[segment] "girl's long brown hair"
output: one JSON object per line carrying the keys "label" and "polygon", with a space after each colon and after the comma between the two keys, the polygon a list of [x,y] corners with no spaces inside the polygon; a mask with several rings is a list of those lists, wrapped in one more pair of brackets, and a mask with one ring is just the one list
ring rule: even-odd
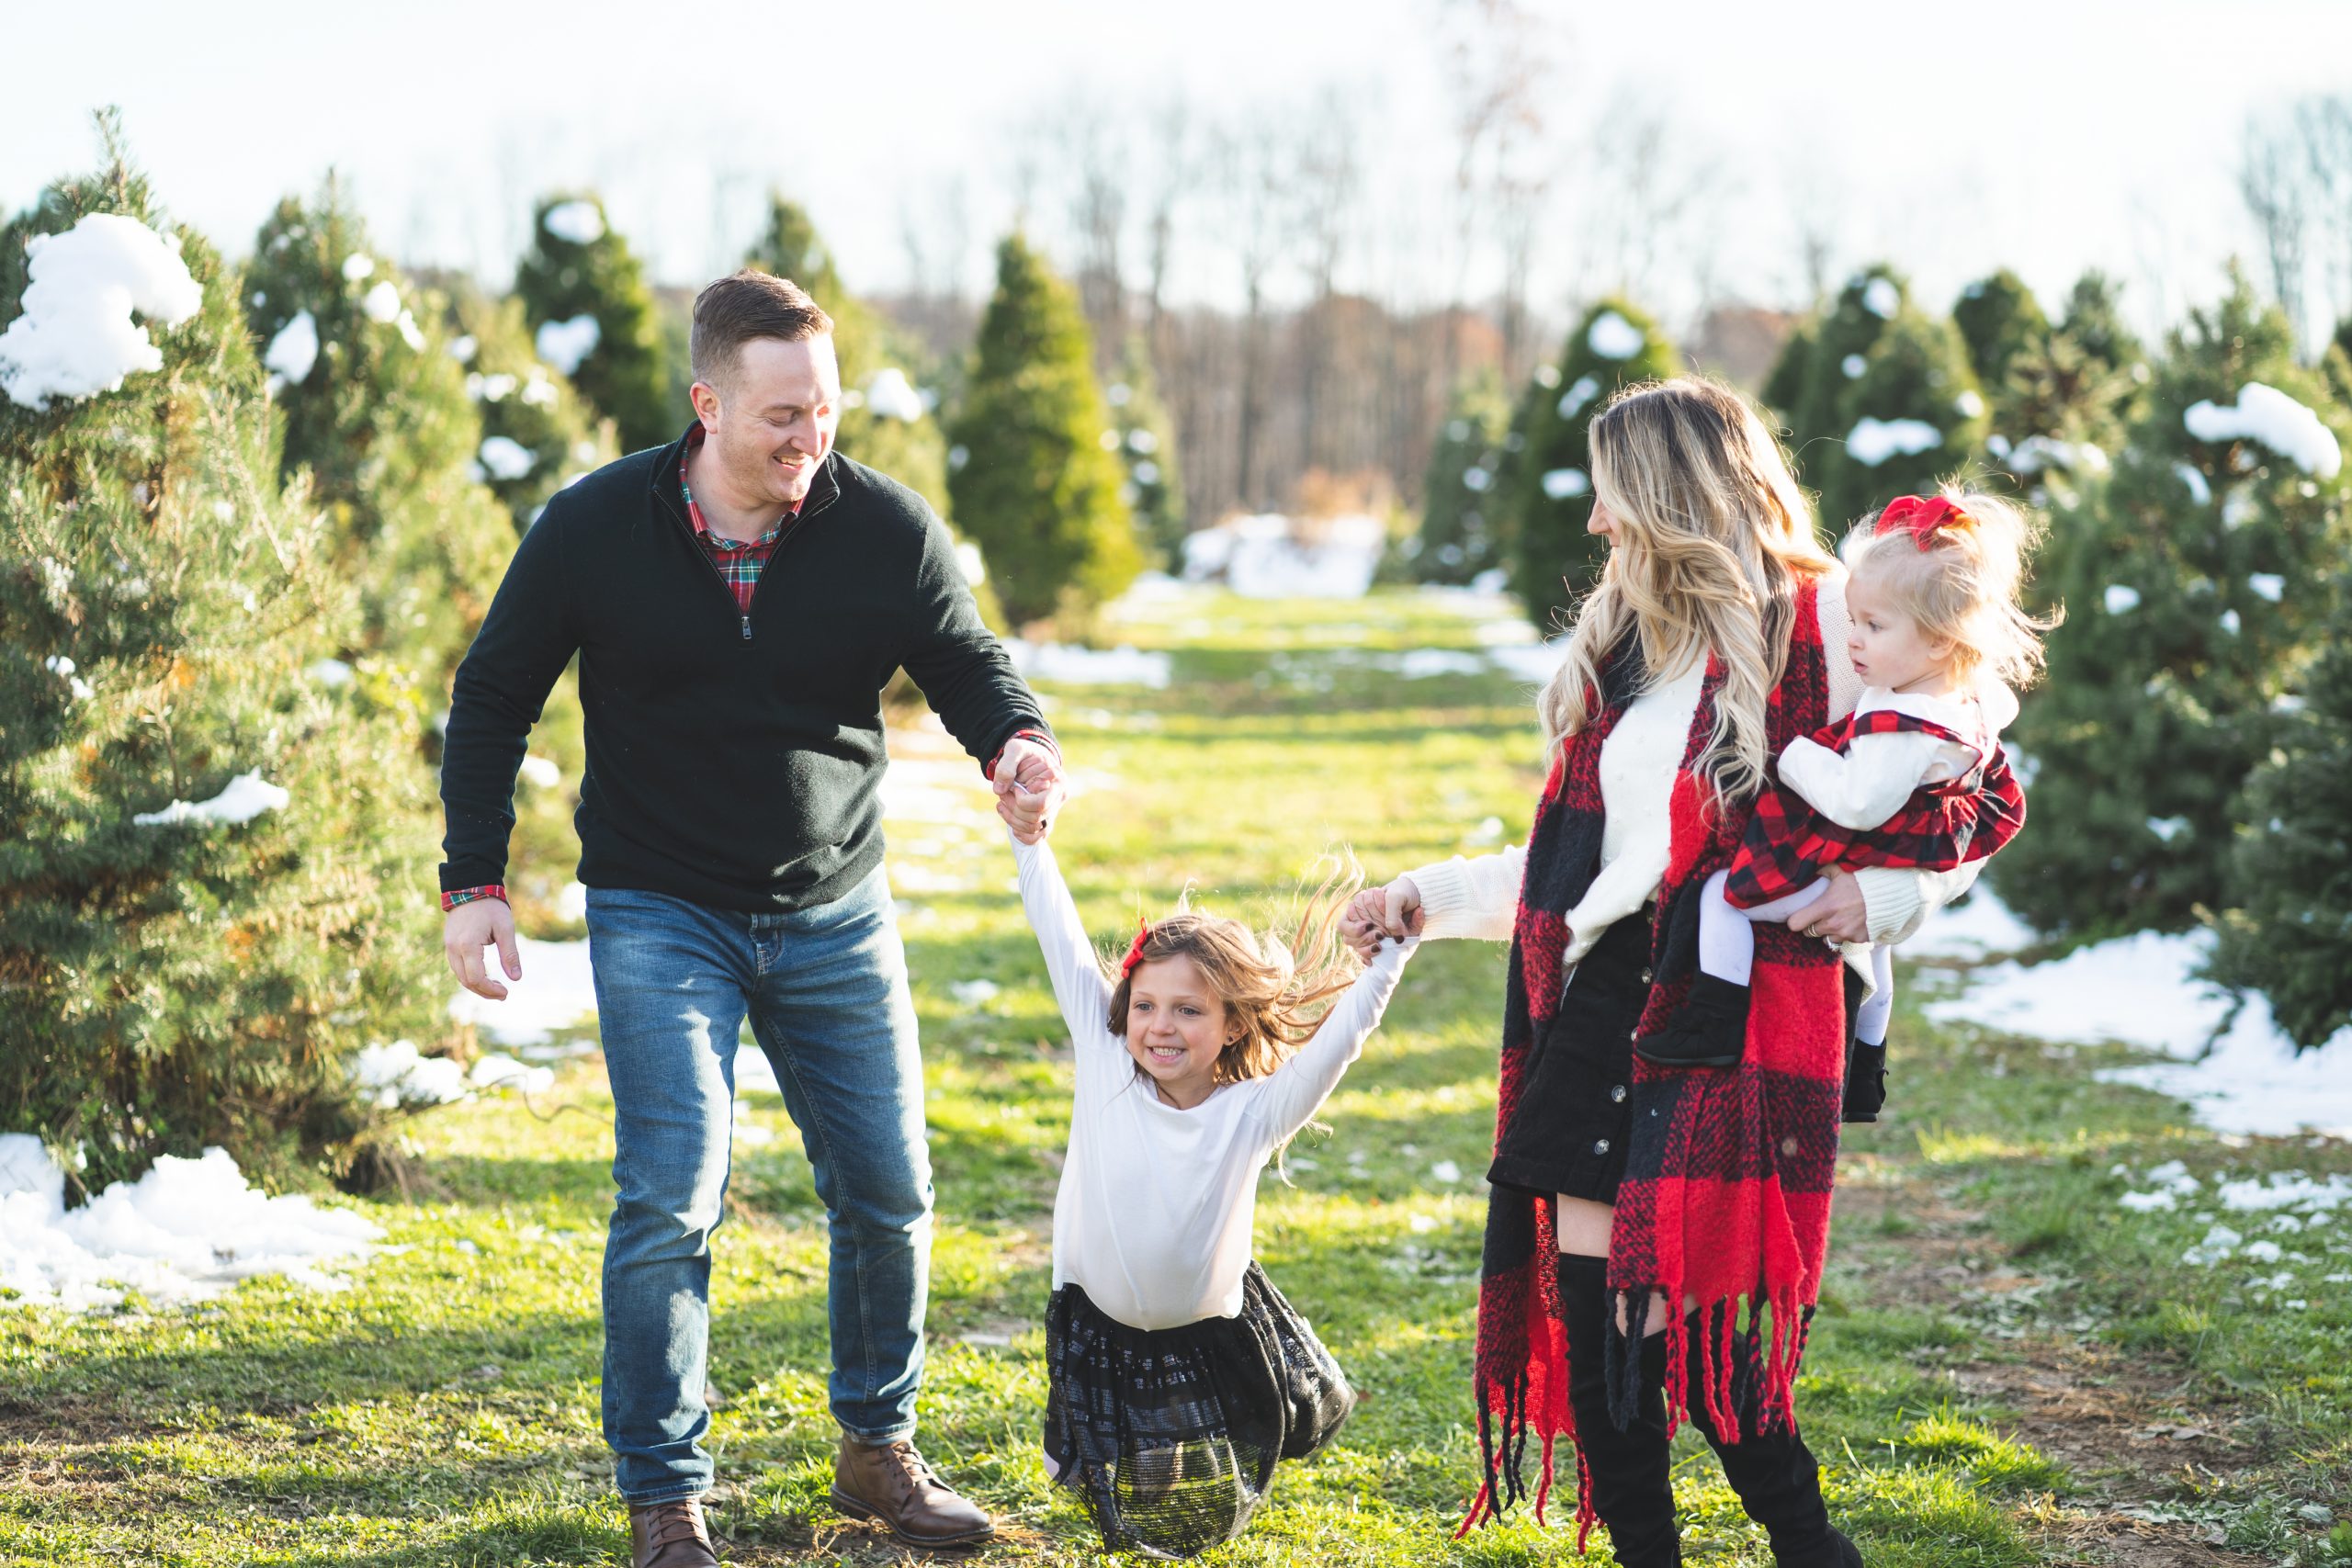
{"label": "girl's long brown hair", "polygon": [[[1271,1074],[1314,1033],[1329,999],[1351,986],[1359,965],[1337,932],[1341,910],[1364,881],[1351,856],[1341,855],[1333,870],[1305,897],[1287,943],[1271,930],[1261,934],[1240,920],[1192,908],[1188,888],[1174,912],[1152,925],[1140,956],[1144,963],[1185,955],[1197,967],[1242,1033],[1222,1050],[1214,1066],[1214,1081],[1220,1085]],[[1107,1024],[1114,1036],[1125,1037],[1132,980],[1106,966],[1106,977],[1115,979]]]}

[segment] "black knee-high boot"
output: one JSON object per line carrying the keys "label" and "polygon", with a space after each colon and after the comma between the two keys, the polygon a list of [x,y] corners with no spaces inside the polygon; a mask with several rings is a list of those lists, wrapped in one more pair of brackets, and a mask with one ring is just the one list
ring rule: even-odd
{"label": "black knee-high boot", "polygon": [[1615,1557],[1623,1568],[1677,1568],[1682,1557],[1670,1485],[1670,1450],[1663,1393],[1664,1353],[1661,1337],[1652,1337],[1643,1345],[1643,1393],[1635,1421],[1622,1431],[1611,1418],[1604,1351],[1607,1326],[1613,1309],[1603,1258],[1562,1254],[1558,1259],[1557,1275],[1568,1347],[1568,1391],[1582,1461],[1589,1477],[1594,1509],[1609,1530]]}
{"label": "black knee-high boot", "polygon": [[[1702,1401],[1693,1399],[1689,1417],[1709,1442],[1748,1517],[1768,1531],[1777,1568],[1861,1568],[1862,1560],[1853,1542],[1831,1526],[1820,1488],[1817,1463],[1793,1427],[1764,1435],[1753,1432],[1754,1414],[1744,1408],[1739,1415],[1747,1434],[1719,1432]],[[1688,1375],[1692,1390],[1703,1387],[1701,1317],[1691,1318]],[[1752,1355],[1743,1339],[1735,1339],[1735,1355]],[[1735,1383],[1747,1384],[1747,1367],[1735,1373]]]}

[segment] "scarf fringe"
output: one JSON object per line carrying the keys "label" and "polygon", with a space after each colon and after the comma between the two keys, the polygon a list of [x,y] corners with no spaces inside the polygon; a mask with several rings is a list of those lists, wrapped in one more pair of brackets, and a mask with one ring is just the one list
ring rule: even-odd
{"label": "scarf fringe", "polygon": [[[1690,1335],[1697,1333],[1699,1385],[1695,1404],[1724,1440],[1736,1443],[1742,1436],[1794,1430],[1793,1385],[1804,1357],[1815,1308],[1799,1301],[1793,1289],[1724,1298],[1703,1305],[1691,1314],[1668,1314],[1662,1328],[1666,1356],[1665,1393],[1669,1438],[1694,1410],[1694,1392],[1690,1386]],[[1653,1293],[1675,1294],[1669,1288],[1654,1286],[1620,1291],[1615,1294],[1625,1317],[1623,1327],[1611,1313],[1604,1343],[1611,1421],[1621,1430],[1629,1429],[1638,1416],[1642,1394],[1641,1360]]]}

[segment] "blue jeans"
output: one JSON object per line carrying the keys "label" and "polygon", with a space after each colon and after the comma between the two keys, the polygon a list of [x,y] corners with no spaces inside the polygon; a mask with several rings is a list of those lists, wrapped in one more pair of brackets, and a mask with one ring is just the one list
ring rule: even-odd
{"label": "blue jeans", "polygon": [[713,1483],[713,1461],[705,1448],[710,1240],[722,1217],[729,1165],[735,1052],[745,1018],[772,1064],[808,1155],[830,1225],[831,1406],[838,1423],[855,1438],[878,1444],[911,1434],[922,1369],[933,1205],[915,1021],[885,872],[879,868],[837,902],[792,913],[748,916],[644,891],[589,889],[586,912],[603,1043],[616,1109],[617,1195],[605,1255],[603,1421],[622,1495],[632,1506],[700,1495]]}

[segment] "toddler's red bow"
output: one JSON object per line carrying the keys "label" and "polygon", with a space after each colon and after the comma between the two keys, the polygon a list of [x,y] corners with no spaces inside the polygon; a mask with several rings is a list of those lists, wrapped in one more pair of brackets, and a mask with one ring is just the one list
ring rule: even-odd
{"label": "toddler's red bow", "polygon": [[1139,918],[1139,929],[1128,951],[1122,960],[1120,967],[1123,979],[1130,976],[1142,960],[1144,947],[1151,933],[1152,929],[1148,922]]}
{"label": "toddler's red bow", "polygon": [[1883,509],[1873,531],[1880,536],[1900,529],[1909,531],[1920,550],[1931,549],[1936,535],[1943,530],[1971,527],[1974,520],[1965,510],[1946,498],[1906,495],[1895,499]]}

